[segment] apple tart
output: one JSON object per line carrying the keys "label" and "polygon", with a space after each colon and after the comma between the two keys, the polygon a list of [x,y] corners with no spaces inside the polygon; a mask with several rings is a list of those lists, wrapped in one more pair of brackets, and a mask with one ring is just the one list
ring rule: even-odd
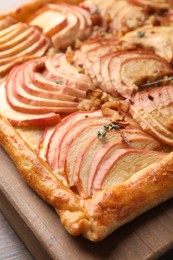
{"label": "apple tart", "polygon": [[100,0],[64,3],[48,0],[36,0],[0,16],[0,75],[2,79],[0,87],[0,144],[7,152],[12,159],[22,177],[37,194],[52,206],[58,214],[62,223],[69,233],[76,236],[81,234],[91,241],[98,241],[103,239],[119,227],[159,204],[173,197],[173,95],[173,69],[172,2],[167,0],[116,0]]}

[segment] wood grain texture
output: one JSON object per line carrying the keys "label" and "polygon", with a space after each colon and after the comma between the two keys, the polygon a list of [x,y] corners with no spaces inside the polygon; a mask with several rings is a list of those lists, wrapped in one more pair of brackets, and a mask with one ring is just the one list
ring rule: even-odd
{"label": "wood grain texture", "polygon": [[43,201],[25,184],[16,170],[13,164],[3,149],[0,149],[0,163],[1,167],[0,176],[0,208],[13,227],[36,259],[69,259],[74,260],[87,259],[91,260],[104,259],[114,259],[118,260],[127,259],[139,260],[148,259],[156,259],[170,249],[173,248],[173,200],[170,200],[144,214],[128,224],[119,229],[103,241],[96,243],[91,242],[86,240],[82,237],[72,237],[67,233],[61,224],[57,215],[52,208]]}
{"label": "wood grain texture", "polygon": [[13,230],[9,225],[7,221],[0,212],[0,259],[11,259],[24,260],[22,259],[29,260],[33,260],[33,258]]}

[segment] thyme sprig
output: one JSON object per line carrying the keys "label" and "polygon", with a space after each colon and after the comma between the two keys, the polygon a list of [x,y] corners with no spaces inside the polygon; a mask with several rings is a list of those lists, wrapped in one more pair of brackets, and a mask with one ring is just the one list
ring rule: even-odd
{"label": "thyme sprig", "polygon": [[140,86],[143,87],[147,87],[159,84],[165,82],[173,81],[173,76],[171,76],[169,77],[164,79],[160,79],[152,82],[148,82]]}
{"label": "thyme sprig", "polygon": [[120,131],[118,130],[123,129],[127,126],[126,125],[122,123],[117,121],[118,122],[113,122],[109,124],[106,124],[101,127],[103,127],[103,131],[98,131],[97,134],[98,138],[101,139],[102,139],[106,136],[107,132],[112,131]]}
{"label": "thyme sprig", "polygon": [[141,38],[145,36],[145,32],[143,31],[137,31],[137,36]]}

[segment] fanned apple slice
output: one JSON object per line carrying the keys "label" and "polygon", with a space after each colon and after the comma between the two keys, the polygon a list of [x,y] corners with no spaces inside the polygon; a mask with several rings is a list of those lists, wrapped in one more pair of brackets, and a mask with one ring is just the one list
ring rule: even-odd
{"label": "fanned apple slice", "polygon": [[60,115],[58,114],[53,113],[49,113],[35,114],[23,113],[16,111],[12,108],[9,105],[7,101],[6,96],[4,85],[1,85],[0,88],[0,114],[8,119],[13,126],[21,127],[30,126],[35,126],[44,127],[49,125],[49,126],[57,124],[60,120]]}
{"label": "fanned apple slice", "polygon": [[[28,25],[24,23],[18,23],[13,25],[6,29],[2,30],[0,33],[0,76],[2,77],[6,75],[9,71],[12,68],[17,64],[25,61],[31,59],[39,57],[45,54],[48,49],[50,45],[49,41],[45,38],[37,28],[33,27],[28,27]],[[12,27],[11,30],[9,28]]]}
{"label": "fanned apple slice", "polygon": [[[34,96],[43,98],[48,99],[56,100],[73,101],[73,102],[78,99],[74,96],[67,95],[62,93],[62,91],[58,90],[58,87],[56,87],[56,83],[54,83],[54,91],[47,89],[47,85],[45,83],[45,88],[39,87],[41,86],[33,83],[35,82],[32,82],[32,78],[30,76],[29,70],[30,64],[32,68],[33,66],[33,62],[34,64],[36,63],[35,59],[34,61],[30,61],[23,64],[22,63],[21,69],[23,70],[19,72],[17,76],[19,77],[20,85],[27,93]],[[37,73],[35,72],[34,72],[32,73]],[[51,86],[51,81],[50,84]],[[38,61],[39,63],[39,60]],[[40,61],[41,63],[41,60]],[[34,78],[34,75],[33,76]]]}
{"label": "fanned apple slice", "polygon": [[24,72],[26,78],[30,78],[31,82],[35,85],[42,90],[50,91],[52,92],[56,92],[63,95],[67,95],[71,97],[72,98],[80,99],[81,98],[85,98],[86,96],[86,91],[79,89],[76,88],[77,80],[75,82],[71,80],[71,84],[66,84],[67,79],[63,80],[64,78],[62,74],[60,75],[61,79],[60,81],[59,77],[51,73],[57,73],[56,69],[55,69],[51,72],[47,69],[46,62],[48,58],[49,60],[48,64],[52,62],[50,57],[44,57],[40,59],[38,59],[30,63],[28,63],[28,65]]}
{"label": "fanned apple slice", "polygon": [[110,27],[111,31],[119,37],[120,37],[129,31],[133,30],[144,25],[147,20],[149,16],[149,15],[144,8],[133,5],[129,3],[127,2],[129,1],[120,0],[122,1],[116,1],[113,6],[109,9],[109,12],[108,12],[111,18]]}
{"label": "fanned apple slice", "polygon": [[[57,113],[71,113],[77,110],[77,104],[74,106],[70,107],[66,107],[63,101],[61,102],[61,106],[50,106],[46,105],[46,100],[43,101],[45,101],[45,105],[44,103],[41,107],[39,103],[37,107],[33,104],[32,103],[32,99],[30,104],[25,104],[27,103],[22,102],[18,99],[16,97],[13,92],[17,87],[16,85],[17,83],[15,78],[17,74],[18,70],[18,67],[15,67],[10,73],[6,80],[5,86],[7,99],[11,107],[16,110],[23,113],[39,114],[46,113],[54,112]],[[34,99],[33,102],[34,103],[35,103]],[[14,76],[14,80],[13,78]]]}
{"label": "fanned apple slice", "polygon": [[67,24],[67,17],[63,14],[57,10],[51,8],[51,5],[47,5],[34,14],[34,17],[30,18],[29,24],[33,26],[37,26],[41,28],[43,33],[46,37],[50,38],[55,34],[65,27]]}
{"label": "fanned apple slice", "polygon": [[151,0],[153,1],[147,0],[126,0],[135,5],[136,5],[144,7],[152,7],[152,8],[160,10],[161,8],[161,10],[164,9],[169,9],[171,7],[170,3],[172,3],[168,0]]}
{"label": "fanned apple slice", "polygon": [[91,112],[85,112],[79,111],[81,112],[76,112],[64,118],[61,123],[56,126],[55,130],[52,135],[50,139],[49,143],[47,147],[47,161],[51,168],[57,172],[59,166],[58,165],[59,156],[60,152],[60,146],[64,137],[65,133],[70,126],[81,120],[83,120],[89,117],[90,118],[97,116],[101,116],[102,115],[101,111]]}
{"label": "fanned apple slice", "polygon": [[[133,101],[134,102],[130,107],[130,112],[133,118],[139,123],[143,130],[149,133],[159,140],[160,141],[164,143],[172,146],[173,144],[173,132],[164,126],[158,120],[157,122],[157,117],[161,112],[162,114],[162,110],[161,110],[158,115],[151,116],[147,110],[146,109],[146,105],[149,106],[149,104],[147,103],[153,102],[153,97],[150,92],[150,94],[147,99],[140,99],[140,94],[142,97],[143,93],[137,93],[134,98]],[[168,107],[167,112],[169,111],[170,115],[170,121],[171,119],[171,109],[168,108],[172,106],[172,103],[168,103]]]}
{"label": "fanned apple slice", "polygon": [[[34,34],[35,36],[39,34],[35,33],[35,29],[31,27],[28,27],[21,33],[16,37],[12,39],[7,41],[6,43],[0,44],[0,57],[4,58],[9,56],[9,54],[11,55],[15,55],[17,53],[22,50],[23,43],[26,47],[27,49],[27,46],[25,42],[27,39],[27,44],[31,45],[30,44],[30,42],[28,40],[30,37],[32,40],[31,35],[33,38]],[[9,53],[8,55],[4,55],[7,53],[5,52]]]}
{"label": "fanned apple slice", "polygon": [[7,41],[12,39],[24,31],[28,27],[27,24],[19,22],[20,23],[17,23],[6,28],[0,31],[0,44],[7,42]]}
{"label": "fanned apple slice", "polygon": [[110,188],[115,186],[118,184],[122,183],[127,180],[134,174],[139,171],[162,159],[163,158],[168,154],[166,153],[154,151],[137,150],[129,149],[119,149],[114,154],[101,164],[94,179],[92,187],[92,193],[95,193],[103,189]]}
{"label": "fanned apple slice", "polygon": [[[86,145],[93,137],[97,136],[97,132],[99,131],[103,124],[107,124],[110,122],[110,118],[103,117],[101,118],[95,118],[94,122],[92,122],[88,125],[86,126],[84,125],[81,129],[81,125],[80,127],[81,122],[79,120],[77,127],[77,129],[75,129],[75,133],[73,134],[71,139],[67,142],[66,146],[65,159],[63,164],[63,161],[60,167],[64,170],[64,171],[67,177],[67,179],[69,186],[74,186],[74,171],[76,163],[80,157],[81,152]],[[73,128],[76,128],[75,124]]]}
{"label": "fanned apple slice", "polygon": [[124,97],[128,97],[138,90],[140,85],[144,82],[148,80],[155,80],[169,74],[173,73],[172,68],[165,60],[154,54],[149,52],[137,51],[130,51],[132,52],[120,53],[114,55],[116,56],[112,58],[109,64],[110,79],[115,89],[118,93]]}
{"label": "fanned apple slice", "polygon": [[81,49],[76,52],[75,53],[74,60],[77,67],[83,66],[82,67],[85,71],[90,77],[95,84],[96,82],[95,74],[93,71],[93,63],[100,59],[99,58],[105,54],[119,50],[121,47],[115,39],[111,38],[110,39],[104,38],[103,39],[99,39],[91,41],[91,40],[87,42],[82,45]]}
{"label": "fanned apple slice", "polygon": [[[147,94],[147,92],[142,92],[139,98],[139,103],[141,100],[142,104],[142,105],[145,111],[150,115],[153,120],[152,121],[156,123],[157,127],[157,129],[160,129],[160,132],[164,133],[171,138],[173,138],[173,132],[171,128],[168,126],[171,126],[173,123],[173,119],[172,121],[169,115],[169,117],[164,115],[164,113],[162,113],[162,108],[160,111],[157,106],[157,104],[161,102],[161,98],[156,98],[159,96],[161,97],[162,95],[164,96],[167,91],[169,87],[167,85],[166,87],[158,88],[149,90]],[[172,103],[171,106],[171,108],[169,104],[167,108],[167,109],[171,115],[173,111],[172,107]],[[172,90],[172,85],[171,87],[171,92]],[[145,105],[144,107],[143,105],[144,103]]]}
{"label": "fanned apple slice", "polygon": [[52,5],[51,4],[52,8],[55,8],[65,14],[66,14],[67,18],[67,26],[64,28],[59,32],[52,37],[52,41],[56,49],[65,48],[73,44],[74,44],[75,40],[78,39],[82,40],[90,35],[92,30],[92,25],[89,14],[87,11],[79,7],[67,4],[61,3],[60,4]]}
{"label": "fanned apple slice", "polygon": [[145,133],[140,130],[130,129],[125,129],[120,131],[120,133],[117,139],[118,140],[113,140],[113,142],[109,142],[105,145],[102,146],[96,153],[94,158],[91,162],[90,168],[89,171],[88,178],[86,178],[83,174],[81,177],[82,182],[87,192],[86,194],[91,195],[91,188],[93,184],[94,179],[97,174],[99,168],[103,161],[107,161],[113,154],[116,154],[117,149],[127,148],[125,149],[146,150],[156,150],[160,148],[161,146],[159,142],[150,136],[145,134]]}
{"label": "fanned apple slice", "polygon": [[20,102],[26,104],[39,107],[45,106],[44,107],[68,107],[77,107],[78,103],[73,101],[53,99],[49,98],[48,94],[47,97],[44,98],[40,97],[34,95],[34,93],[28,94],[23,86],[23,82],[21,76],[22,73],[23,75],[23,69],[22,71],[23,65],[23,64],[17,67],[16,67],[10,72],[9,79],[7,79],[6,88],[8,89],[7,93],[12,96]]}
{"label": "fanned apple slice", "polygon": [[59,4],[61,8],[65,8],[68,11],[73,13],[78,17],[80,26],[79,27],[76,37],[78,39],[83,40],[89,37],[92,31],[92,23],[91,21],[89,12],[88,12],[80,7],[79,6],[71,5],[64,3],[59,3],[58,6]]}
{"label": "fanned apple slice", "polygon": [[128,33],[123,37],[120,39],[124,42],[128,44],[134,44],[138,47],[141,47],[147,50],[151,50],[155,52],[158,55],[170,62],[173,60],[173,35],[172,37],[173,32],[173,28],[170,26],[145,26],[133,31]]}
{"label": "fanned apple slice", "polygon": [[80,73],[79,72],[74,66],[67,61],[65,54],[58,54],[52,59],[47,59],[46,62],[47,73],[45,70],[45,77],[51,80],[58,80],[67,85],[71,85],[80,90],[85,91],[93,88],[92,83],[90,79],[87,75]]}
{"label": "fanned apple slice", "polygon": [[[63,170],[64,170],[65,161],[66,157],[66,153],[67,151],[68,145],[70,141],[76,135],[76,131],[77,132],[81,130],[90,124],[96,123],[100,124],[105,123],[105,119],[102,115],[100,116],[92,116],[79,121],[74,124],[70,125],[66,130],[63,137],[59,147],[60,151],[59,157],[57,162],[57,166],[55,166]],[[107,121],[109,124],[110,120],[110,117],[108,117]]]}
{"label": "fanned apple slice", "polygon": [[15,65],[20,64],[26,61],[43,56],[46,52],[50,46],[48,42],[46,43],[44,39],[40,39],[38,43],[36,43],[31,47],[30,47],[23,52],[16,56],[10,58],[6,58],[1,60],[0,63],[2,63],[2,65],[0,65],[0,76],[5,76]]}
{"label": "fanned apple slice", "polygon": [[[154,150],[160,148],[160,143],[153,138],[147,135],[139,129],[131,125],[119,131],[108,132],[106,136],[101,140],[97,137],[91,138],[85,146],[81,150],[77,161],[76,162],[75,168],[73,176],[74,184],[80,195],[84,197],[89,196],[91,187],[92,181],[97,170],[97,166],[102,158],[107,155],[107,154],[111,149],[116,151],[119,148],[128,148],[142,150],[142,149],[149,150]],[[89,160],[90,164],[87,164]]]}

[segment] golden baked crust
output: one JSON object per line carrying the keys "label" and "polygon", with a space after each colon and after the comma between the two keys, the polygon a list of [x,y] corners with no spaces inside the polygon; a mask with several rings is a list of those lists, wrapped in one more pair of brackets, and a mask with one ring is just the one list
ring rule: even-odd
{"label": "golden baked crust", "polygon": [[[173,152],[171,152],[162,159],[139,171],[122,183],[116,185],[114,188],[104,189],[98,192],[91,197],[84,199],[79,196],[68,187],[64,185],[59,177],[54,172],[45,161],[41,159],[38,155],[22,137],[16,129],[2,116],[0,116],[0,144],[6,151],[12,159],[23,178],[31,188],[37,192],[41,198],[54,207],[60,218],[62,223],[69,233],[75,236],[82,234],[83,236],[92,241],[98,241],[103,239],[119,227],[143,213],[161,203],[173,197]],[[0,15],[1,19],[8,14],[19,21],[26,22],[32,14],[45,3],[49,3],[60,2],[55,0],[35,0],[5,14]],[[65,1],[75,4],[81,1],[72,1]]]}

